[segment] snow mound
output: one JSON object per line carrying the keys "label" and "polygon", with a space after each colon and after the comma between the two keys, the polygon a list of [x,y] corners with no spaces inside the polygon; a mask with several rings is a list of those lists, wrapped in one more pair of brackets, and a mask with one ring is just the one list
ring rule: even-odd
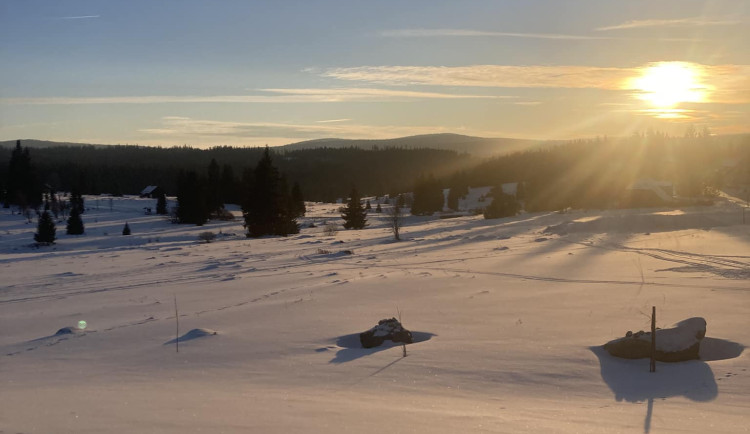
{"label": "snow mound", "polygon": [[73,334],[82,333],[83,331],[84,330],[77,328],[79,327],[74,327],[68,326],[70,327],[64,327],[58,330],[54,335],[55,336],[59,336]]}
{"label": "snow mound", "polygon": [[[201,338],[217,335],[219,333],[215,330],[204,328],[197,328],[189,331],[183,335],[179,337],[179,343],[183,342]],[[165,345],[174,344],[178,339],[173,339],[163,344]]]}

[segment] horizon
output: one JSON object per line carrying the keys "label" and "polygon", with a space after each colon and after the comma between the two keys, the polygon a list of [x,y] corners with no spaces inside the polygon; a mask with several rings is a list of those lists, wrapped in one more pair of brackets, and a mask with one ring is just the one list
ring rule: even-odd
{"label": "horizon", "polygon": [[276,146],[321,139],[382,140],[419,135],[451,133],[475,137],[535,140],[571,140],[601,136],[624,137],[651,129],[680,137],[689,126],[721,135],[750,133],[750,52],[744,45],[750,37],[750,5],[740,0],[674,0],[613,3],[585,0],[565,5],[549,0],[522,2],[473,1],[470,6],[419,1],[405,5],[391,1],[355,4],[331,0],[313,4],[302,2],[227,2],[219,5],[193,1],[106,3],[79,0],[70,2],[35,1],[0,4],[0,42],[6,66],[0,73],[0,137],[96,144],[132,144],[167,147]]}

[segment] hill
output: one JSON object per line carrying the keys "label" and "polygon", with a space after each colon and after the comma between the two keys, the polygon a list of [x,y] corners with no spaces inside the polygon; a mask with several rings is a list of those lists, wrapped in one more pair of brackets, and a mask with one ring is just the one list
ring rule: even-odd
{"label": "hill", "polygon": [[281,148],[287,150],[292,150],[326,148],[347,148],[351,147],[364,149],[383,148],[402,148],[411,149],[426,148],[456,151],[460,153],[466,153],[477,156],[486,156],[503,154],[548,146],[562,142],[558,141],[546,141],[506,138],[485,138],[455,134],[443,133],[411,136],[389,139],[364,140],[329,138],[304,141],[283,146]]}

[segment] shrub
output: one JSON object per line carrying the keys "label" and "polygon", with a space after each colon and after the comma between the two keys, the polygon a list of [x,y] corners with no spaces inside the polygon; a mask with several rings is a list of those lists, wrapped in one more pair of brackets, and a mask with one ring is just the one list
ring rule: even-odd
{"label": "shrub", "polygon": [[199,240],[209,243],[216,239],[216,234],[210,231],[205,231],[207,232],[203,232],[198,235]]}

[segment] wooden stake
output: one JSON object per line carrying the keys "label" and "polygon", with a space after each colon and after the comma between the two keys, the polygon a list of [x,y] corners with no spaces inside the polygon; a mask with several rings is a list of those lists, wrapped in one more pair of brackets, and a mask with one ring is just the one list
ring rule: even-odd
{"label": "wooden stake", "polygon": [[177,305],[176,294],[174,294],[175,317],[176,319],[176,337],[175,341],[176,345],[176,351],[178,354],[179,350],[179,317]]}
{"label": "wooden stake", "polygon": [[655,358],[656,352],[656,328],[655,324],[656,324],[655,318],[656,314],[656,310],[655,306],[652,306],[651,331],[652,338],[651,339],[651,347],[650,368],[650,372],[656,372],[656,362]]}

